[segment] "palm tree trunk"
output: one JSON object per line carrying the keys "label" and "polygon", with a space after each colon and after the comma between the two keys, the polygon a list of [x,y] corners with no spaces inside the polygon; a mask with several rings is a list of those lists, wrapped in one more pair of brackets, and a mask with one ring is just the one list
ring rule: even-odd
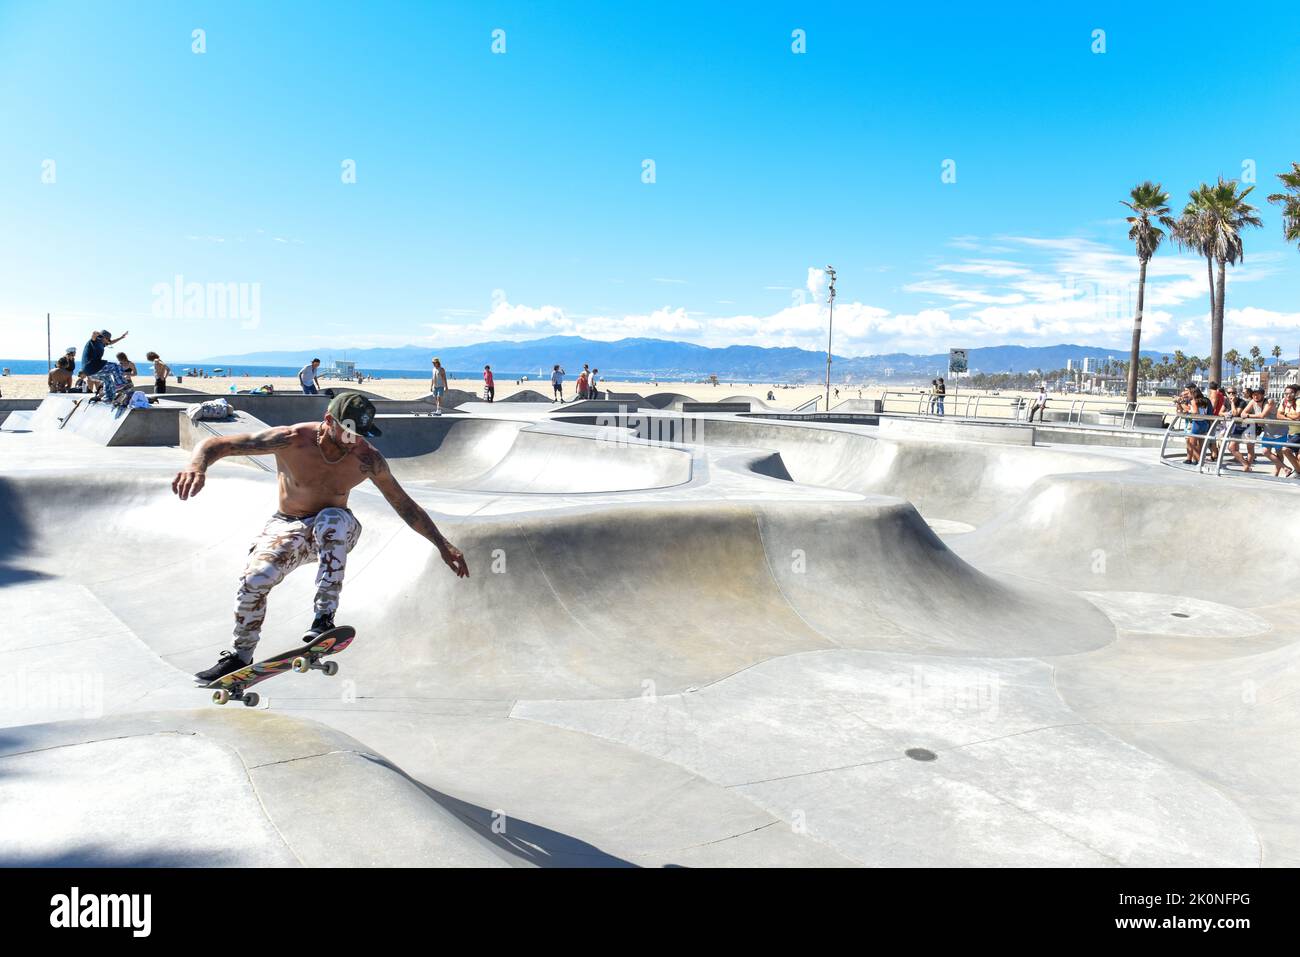
{"label": "palm tree trunk", "polygon": [[1210,360],[1210,380],[1222,382],[1223,335],[1224,331],[1224,308],[1226,273],[1226,260],[1218,259],[1218,289],[1215,313],[1212,323],[1212,348]]}
{"label": "palm tree trunk", "polygon": [[1127,402],[1131,404],[1136,403],[1137,398],[1138,367],[1140,358],[1141,330],[1144,308],[1144,296],[1147,267],[1147,262],[1144,258],[1140,263],[1140,272],[1137,308],[1134,320],[1128,373],[1127,378]]}
{"label": "palm tree trunk", "polygon": [[1222,361],[1223,334],[1221,329],[1218,335],[1214,335],[1214,323],[1218,318],[1218,294],[1214,287],[1214,259],[1213,255],[1205,254],[1205,274],[1209,277],[1210,283],[1210,359],[1214,357],[1214,343],[1218,342],[1219,354],[1219,361]]}

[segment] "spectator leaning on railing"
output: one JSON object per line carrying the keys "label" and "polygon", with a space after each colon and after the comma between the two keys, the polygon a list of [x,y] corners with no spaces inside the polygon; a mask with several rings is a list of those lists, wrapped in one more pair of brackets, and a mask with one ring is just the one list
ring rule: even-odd
{"label": "spectator leaning on railing", "polygon": [[1209,420],[1193,418],[1197,416],[1208,415],[1211,407],[1209,399],[1193,384],[1188,384],[1174,402],[1178,413],[1186,417],[1186,456],[1182,464],[1197,464],[1200,459],[1201,446],[1209,427]]}
{"label": "spectator leaning on railing", "polygon": [[1265,452],[1274,463],[1277,475],[1285,470],[1287,477],[1300,477],[1300,426],[1300,412],[1297,408],[1297,385],[1288,385],[1283,393],[1282,400],[1275,413],[1279,423],[1264,440]]}
{"label": "spectator leaning on railing", "polygon": [[1285,445],[1287,438],[1285,427],[1276,425],[1277,404],[1260,387],[1252,390],[1252,400],[1245,412],[1245,418],[1260,420],[1251,425],[1256,429],[1265,455],[1274,466],[1275,470],[1274,475],[1279,476],[1285,471],[1288,477],[1292,474],[1293,469],[1286,467],[1286,460],[1279,450]]}
{"label": "spectator leaning on railing", "polygon": [[[1254,438],[1253,428],[1241,421],[1249,404],[1248,398],[1244,395],[1239,395],[1236,387],[1230,387],[1227,391],[1227,399],[1223,414],[1226,419],[1230,420],[1225,437],[1227,441],[1226,450],[1243,468],[1247,472],[1253,471],[1254,455],[1254,443],[1243,441],[1247,438]],[[1247,454],[1244,458],[1240,451],[1241,444],[1246,444]]]}

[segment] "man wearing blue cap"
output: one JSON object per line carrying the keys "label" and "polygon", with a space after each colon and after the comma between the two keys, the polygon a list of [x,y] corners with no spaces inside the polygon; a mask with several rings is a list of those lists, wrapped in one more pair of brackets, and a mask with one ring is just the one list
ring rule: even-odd
{"label": "man wearing blue cap", "polygon": [[250,550],[248,563],[240,580],[236,605],[233,651],[223,651],[216,665],[195,675],[201,682],[210,682],[252,662],[265,617],[269,592],[292,570],[313,559],[317,560],[315,618],[302,637],[307,642],[333,627],[348,556],[361,534],[361,525],[348,507],[349,491],[369,479],[408,525],[435,545],[444,561],[459,578],[469,576],[464,554],[446,540],[426,512],[400,487],[384,458],[366,438],[379,436],[373,403],[357,392],[341,392],[330,401],[323,420],[245,434],[212,437],[196,446],[190,465],[176,475],[171,488],[184,501],[201,491],[209,464],[228,456],[274,454],[279,480],[279,510],[271,517]]}
{"label": "man wearing blue cap", "polygon": [[103,360],[105,347],[115,344],[125,338],[127,333],[114,339],[108,330],[94,331],[83,348],[80,374],[98,380],[103,384],[103,399],[112,403],[118,390],[125,387],[126,383],[122,368],[117,363]]}

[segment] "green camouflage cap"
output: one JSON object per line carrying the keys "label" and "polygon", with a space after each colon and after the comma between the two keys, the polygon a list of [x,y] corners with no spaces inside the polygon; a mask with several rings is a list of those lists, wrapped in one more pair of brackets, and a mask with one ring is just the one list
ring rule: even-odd
{"label": "green camouflage cap", "polygon": [[327,411],[332,417],[350,431],[359,435],[369,437],[381,435],[381,431],[374,423],[376,409],[372,402],[360,393],[352,391],[344,391],[336,395],[328,404]]}

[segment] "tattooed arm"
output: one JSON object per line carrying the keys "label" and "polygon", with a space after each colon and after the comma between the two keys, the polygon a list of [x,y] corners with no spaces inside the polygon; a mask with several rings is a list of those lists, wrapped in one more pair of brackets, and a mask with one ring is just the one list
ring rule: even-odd
{"label": "tattooed arm", "polygon": [[443,560],[458,577],[468,577],[469,573],[467,564],[462,552],[448,542],[424,509],[409,496],[396,480],[382,454],[367,444],[358,451],[358,460],[362,473],[369,477],[392,507],[408,526],[434,544],[438,549]]}
{"label": "tattooed arm", "polygon": [[195,447],[190,465],[178,473],[172,483],[172,490],[184,501],[198,493],[204,485],[206,469],[214,462],[227,456],[258,455],[272,453],[291,444],[294,433],[292,428],[283,427],[267,429],[261,432],[212,437],[200,443]]}

